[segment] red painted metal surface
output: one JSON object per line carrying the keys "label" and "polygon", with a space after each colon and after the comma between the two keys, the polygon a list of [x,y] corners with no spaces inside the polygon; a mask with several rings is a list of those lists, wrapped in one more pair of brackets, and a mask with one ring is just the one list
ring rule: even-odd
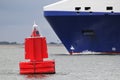
{"label": "red painted metal surface", "polygon": [[43,58],[48,58],[47,45],[46,47],[47,43],[46,45],[46,41],[45,37],[38,37],[34,38],[33,37],[29,38],[26,38],[25,41],[25,59],[30,59],[32,61],[38,60],[43,61]]}
{"label": "red painted metal surface", "polygon": [[19,64],[20,70],[20,74],[25,74],[40,73],[55,73],[55,62],[56,61],[52,60],[45,61],[44,58],[48,58],[47,46],[46,42],[46,38],[44,37],[40,37],[38,30],[36,30],[36,27],[34,27],[31,37],[25,39],[25,59],[29,59],[31,61],[25,62],[20,62]]}
{"label": "red painted metal surface", "polygon": [[55,62],[53,61],[37,61],[39,62],[33,61],[35,62],[20,62],[19,66],[20,64],[20,74],[24,74],[33,73],[55,73]]}

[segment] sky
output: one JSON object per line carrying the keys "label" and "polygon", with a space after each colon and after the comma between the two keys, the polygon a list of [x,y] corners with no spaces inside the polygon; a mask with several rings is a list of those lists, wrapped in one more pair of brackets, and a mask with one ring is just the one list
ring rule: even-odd
{"label": "sky", "polygon": [[41,35],[46,37],[47,39],[48,44],[50,42],[59,42],[58,39],[58,38],[51,27],[50,26],[46,19],[44,17],[43,11],[43,7],[46,5],[48,5],[55,2],[59,1],[61,0],[0,0],[0,41],[5,41],[14,42],[23,43],[25,38],[30,36],[31,32],[32,32],[32,28],[34,21],[35,21],[39,28],[39,31]]}

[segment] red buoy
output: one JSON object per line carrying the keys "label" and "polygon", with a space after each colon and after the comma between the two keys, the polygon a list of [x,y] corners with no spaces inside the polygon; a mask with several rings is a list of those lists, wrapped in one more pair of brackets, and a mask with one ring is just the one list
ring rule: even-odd
{"label": "red buoy", "polygon": [[48,54],[47,49],[46,39],[45,37],[41,37],[38,30],[37,31],[37,26],[34,22],[33,29],[31,36],[31,37],[25,39],[25,59],[29,59],[29,61],[27,62],[20,62],[19,64],[20,70],[20,74],[29,74],[34,73],[32,74],[37,73],[55,73],[55,61],[53,60],[44,60],[44,58],[48,58]]}

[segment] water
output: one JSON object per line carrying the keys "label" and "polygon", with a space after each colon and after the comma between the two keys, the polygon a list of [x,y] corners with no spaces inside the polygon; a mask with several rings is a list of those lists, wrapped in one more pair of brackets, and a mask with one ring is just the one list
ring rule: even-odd
{"label": "water", "polygon": [[33,74],[25,75],[20,75],[19,72],[19,65],[18,65],[20,61],[24,61],[24,50],[23,46],[19,45],[0,45],[0,80],[119,80],[120,78],[120,55],[70,55],[66,54],[66,51],[64,47],[62,46],[50,46],[50,44],[48,48],[49,50],[49,58],[51,59],[55,59],[56,63],[56,74],[37,74],[31,75]]}

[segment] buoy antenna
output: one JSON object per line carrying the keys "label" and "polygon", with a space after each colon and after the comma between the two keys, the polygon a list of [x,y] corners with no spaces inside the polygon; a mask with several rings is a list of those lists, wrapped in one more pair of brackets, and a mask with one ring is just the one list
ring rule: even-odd
{"label": "buoy antenna", "polygon": [[34,27],[38,27],[38,26],[35,22],[34,20],[33,28]]}

